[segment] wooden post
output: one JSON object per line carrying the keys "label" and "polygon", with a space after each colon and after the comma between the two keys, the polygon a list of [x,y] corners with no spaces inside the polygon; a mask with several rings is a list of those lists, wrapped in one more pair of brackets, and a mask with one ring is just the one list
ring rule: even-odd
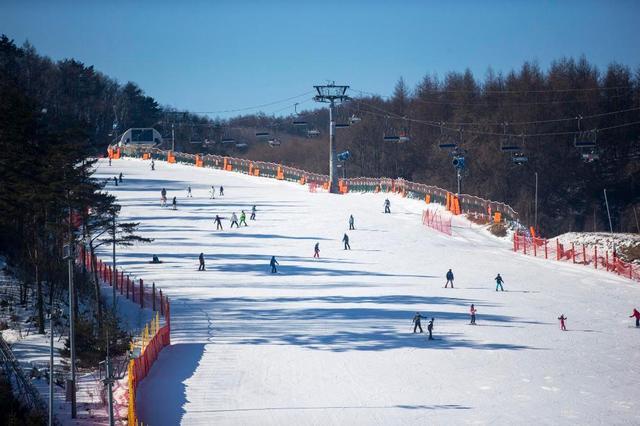
{"label": "wooden post", "polygon": [[583,246],[583,263],[586,265],[588,263],[586,257],[586,251],[584,243]]}
{"label": "wooden post", "polygon": [[534,257],[537,257],[537,250],[536,237],[533,237],[532,242],[533,240],[533,245]]}
{"label": "wooden post", "polygon": [[560,240],[556,239],[556,260],[560,260],[561,256],[560,251],[560,246],[559,241]]}
{"label": "wooden post", "polygon": [[121,270],[120,283],[120,295],[124,294],[123,293],[124,276],[124,272],[122,271]]}
{"label": "wooden post", "polygon": [[598,265],[598,259],[597,250],[597,246],[594,246],[594,256],[595,260],[594,264],[594,268],[597,269]]}
{"label": "wooden post", "polygon": [[131,281],[131,299],[135,304],[135,279]]}
{"label": "wooden post", "polygon": [[159,290],[160,298],[160,312],[164,317],[164,307],[163,294],[161,289]]}
{"label": "wooden post", "polygon": [[571,249],[572,253],[572,261],[575,265],[576,261],[575,263],[575,246],[573,242],[571,243],[572,251]]}
{"label": "wooden post", "polygon": [[152,282],[152,309],[155,313],[156,309],[156,301],[155,296],[156,298],[156,291],[155,284],[156,283]]}
{"label": "wooden post", "polygon": [[523,252],[526,256],[527,252],[527,245],[526,236],[523,235]]}
{"label": "wooden post", "polygon": [[126,291],[126,298],[129,299],[130,285],[130,278],[131,277],[127,276]]}
{"label": "wooden post", "polygon": [[608,272],[609,268],[608,251],[607,249],[605,259],[605,268]]}
{"label": "wooden post", "polygon": [[142,308],[144,308],[144,290],[143,279],[140,279],[139,287],[140,295],[140,300],[139,300],[141,309]]}
{"label": "wooden post", "polygon": [[548,240],[545,239],[544,242],[545,258],[546,259],[548,259]]}

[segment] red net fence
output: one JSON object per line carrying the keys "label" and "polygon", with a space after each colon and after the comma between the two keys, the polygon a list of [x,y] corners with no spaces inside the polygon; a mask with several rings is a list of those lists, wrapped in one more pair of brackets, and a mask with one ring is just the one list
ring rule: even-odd
{"label": "red net fence", "polygon": [[[128,370],[128,394],[127,399],[128,425],[137,425],[136,397],[138,384],[146,377],[162,349],[170,344],[171,323],[170,318],[170,305],[169,298],[164,295],[161,289],[157,289],[154,282],[151,286],[145,285],[142,279],[136,280],[132,278],[122,270],[114,268],[91,254],[81,246],[78,251],[78,264],[83,264],[86,269],[91,272],[97,272],[98,278],[102,285],[116,289],[116,293],[139,305],[140,309],[147,308],[156,313],[155,319],[150,322],[142,331],[140,336],[132,342],[132,358],[129,363]],[[160,325],[160,316],[164,319],[164,325]],[[118,412],[123,411],[117,407]]]}
{"label": "red net fence", "polygon": [[423,212],[422,219],[423,225],[431,228],[448,235],[452,235],[451,225],[452,221],[452,215],[438,211],[432,210],[424,210]]}
{"label": "red net fence", "polygon": [[[513,221],[518,221],[518,213],[507,204],[488,200],[467,194],[452,195],[449,191],[438,187],[409,181],[403,179],[358,177],[339,180],[339,193],[356,192],[381,192],[396,193],[402,196],[424,200],[427,203],[436,203],[444,205],[455,214],[482,214],[494,217],[497,212],[500,220]],[[204,155],[183,153],[129,146],[121,148],[121,155],[149,160],[154,159],[192,165],[198,167],[206,167],[229,171],[233,171],[254,176],[259,176],[294,182],[309,186],[311,192],[327,191],[329,187],[329,176],[310,172],[295,168],[274,163],[208,154]]]}
{"label": "red net fence", "polygon": [[584,244],[578,244],[574,243],[566,244],[562,244],[558,239],[550,240],[516,232],[513,238],[513,250],[527,255],[560,261],[565,261],[600,269],[640,282],[640,265],[636,265],[624,261],[619,258],[615,251],[603,250],[598,250],[597,246],[589,247]]}

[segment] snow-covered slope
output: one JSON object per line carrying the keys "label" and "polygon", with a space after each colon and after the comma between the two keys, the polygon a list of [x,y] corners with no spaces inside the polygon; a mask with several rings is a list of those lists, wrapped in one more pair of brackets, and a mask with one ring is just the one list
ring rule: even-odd
{"label": "snow-covered slope", "polygon": [[[98,176],[111,177],[123,171],[125,183],[107,188],[123,202],[123,218],[140,221],[142,233],[156,239],[153,243],[120,250],[119,263],[130,272],[162,287],[172,299],[172,346],[165,350],[138,392],[142,420],[152,425],[258,424],[263,425],[304,424],[639,424],[640,334],[628,317],[634,304],[640,304],[638,284],[589,268],[514,254],[509,243],[496,239],[463,219],[455,218],[453,238],[421,226],[422,201],[391,197],[392,214],[382,214],[385,194],[310,194],[306,186],[226,172],[156,162],[155,172],[144,161],[128,159],[99,164]],[[412,332],[411,320],[416,311],[435,320],[434,341]],[[228,219],[232,212],[249,211],[255,203],[258,217],[246,227],[230,230]],[[178,200],[178,209],[160,208],[160,191],[163,187]],[[212,201],[207,193],[211,185],[224,186],[225,195]],[[444,274],[451,267],[455,275],[455,288],[444,289]],[[504,277],[506,292],[496,292],[493,279],[498,272]],[[478,310],[478,326],[469,325],[469,307],[473,302]],[[280,263],[278,274],[270,274],[268,263],[273,254]],[[559,331],[557,316],[567,315],[569,332]],[[224,215],[224,231],[215,231],[214,214]],[[207,271],[197,272],[199,252],[206,255]],[[347,231],[352,250],[344,251],[340,240]],[[348,214],[354,214],[356,231],[348,231]],[[312,259],[314,243],[320,242],[320,259]],[[154,253],[165,263],[148,264]],[[185,198],[188,184],[193,188],[193,198]]]}

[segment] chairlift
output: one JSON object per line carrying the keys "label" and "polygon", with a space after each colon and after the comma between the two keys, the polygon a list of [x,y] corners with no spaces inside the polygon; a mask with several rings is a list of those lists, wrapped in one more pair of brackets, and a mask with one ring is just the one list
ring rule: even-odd
{"label": "chairlift", "polygon": [[582,132],[574,136],[574,146],[577,148],[595,148],[596,144],[596,130],[589,132]]}
{"label": "chairlift", "polygon": [[268,144],[272,147],[278,147],[282,144],[281,143],[280,139],[276,138],[275,138],[268,140]]}
{"label": "chairlift", "polygon": [[234,143],[236,142],[234,138],[222,138],[221,141],[222,144]]}
{"label": "chairlift", "polygon": [[529,159],[525,156],[523,152],[518,152],[513,154],[511,159],[514,164],[519,165],[523,165],[527,163]]}
{"label": "chairlift", "polygon": [[441,149],[454,149],[458,146],[457,145],[453,139],[449,136],[444,134],[444,122],[440,122],[440,135],[438,139],[438,147]]}
{"label": "chairlift", "polygon": [[398,143],[405,143],[410,142],[410,137],[406,135],[400,135],[398,141]]}
{"label": "chairlift", "polygon": [[244,149],[248,147],[248,144],[243,142],[237,142],[236,144],[235,142],[235,147],[239,149]]}
{"label": "chairlift", "polygon": [[262,131],[258,131],[260,132],[255,132],[255,136],[258,137],[268,137],[270,133],[268,132]]}
{"label": "chairlift", "polygon": [[[294,119],[292,124],[295,126],[306,126],[308,125],[307,121],[299,119]],[[297,105],[300,103],[295,103],[294,106],[294,111],[296,116],[298,116],[297,109]]]}
{"label": "chairlift", "polygon": [[356,124],[360,122],[362,119],[358,116],[356,114],[352,114],[350,118],[349,117],[349,122],[352,124]]}
{"label": "chairlift", "polygon": [[320,135],[320,131],[317,129],[311,129],[307,131],[307,136],[310,137],[316,137]]}
{"label": "chairlift", "polygon": [[383,139],[385,142],[392,142],[396,143],[400,141],[400,137],[396,135],[385,135],[384,134]]}
{"label": "chairlift", "polygon": [[336,129],[341,128],[346,128],[350,127],[350,124],[348,123],[336,123],[335,126]]}

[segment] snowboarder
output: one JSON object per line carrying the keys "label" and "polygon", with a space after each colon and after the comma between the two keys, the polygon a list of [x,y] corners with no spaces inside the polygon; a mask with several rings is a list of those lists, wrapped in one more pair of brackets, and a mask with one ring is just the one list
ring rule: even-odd
{"label": "snowboarder", "polygon": [[256,212],[256,207],[257,206],[253,205],[251,211],[250,221],[251,220],[255,220]]}
{"label": "snowboarder", "polygon": [[153,159],[152,158],[150,165],[151,170],[154,171],[155,169],[155,163]]}
{"label": "snowboarder", "polygon": [[473,304],[471,304],[470,311],[471,320],[470,324],[472,325],[476,325],[476,313],[477,311]]}
{"label": "snowboarder", "polygon": [[119,175],[119,182],[122,183],[123,181],[123,175],[122,171]]}
{"label": "snowboarder", "polygon": [[567,317],[563,316],[565,315],[563,314],[562,313],[560,317],[558,317],[558,320],[560,320],[560,326],[561,330],[565,331],[567,330],[565,324],[566,319],[567,321]]}
{"label": "snowboarder", "polygon": [[634,307],[632,315],[631,314],[630,318],[635,317],[636,324],[635,325],[636,327],[640,327],[640,312],[636,309]]}
{"label": "snowboarder", "polygon": [[201,252],[199,256],[199,267],[198,271],[205,271],[205,265],[204,254]]}
{"label": "snowboarder", "polygon": [[317,242],[314,247],[314,258],[319,258],[320,249],[319,248],[319,242]]}
{"label": "snowboarder", "polygon": [[175,195],[172,200],[172,202],[173,210],[177,210],[177,201]]}
{"label": "snowboarder", "polygon": [[216,215],[215,220],[214,218],[214,222],[216,225],[216,230],[223,230],[222,224],[221,223],[221,219],[219,215]]}
{"label": "snowboarder", "polygon": [[234,223],[238,229],[239,227],[237,215],[233,211],[231,218],[231,224],[230,228],[233,228]]}
{"label": "snowboarder", "polygon": [[113,178],[115,186],[118,186],[118,180],[116,176],[113,177]]}
{"label": "snowboarder", "polygon": [[240,224],[244,224],[244,226],[248,226],[246,220],[246,215],[243,209],[241,212],[240,219],[239,225]]}
{"label": "snowboarder", "polygon": [[210,197],[211,199],[215,199],[215,187],[213,185],[211,186]]}
{"label": "snowboarder", "polygon": [[495,279],[496,283],[496,290],[497,292],[499,287],[501,291],[504,291],[503,285],[502,285],[504,282],[502,278],[499,273],[498,273]]}
{"label": "snowboarder", "polygon": [[354,223],[354,219],[353,215],[350,215],[349,220],[349,230],[355,230]]}
{"label": "snowboarder", "polygon": [[276,259],[275,256],[272,256],[270,263],[271,269],[271,273],[277,273],[277,270],[276,265],[280,265],[279,264]]}
{"label": "snowboarder", "polygon": [[385,199],[384,206],[384,213],[391,213],[390,208],[390,201],[389,199]]}
{"label": "snowboarder", "polygon": [[187,197],[192,197],[192,193],[191,188],[189,185],[187,188]]}
{"label": "snowboarder", "polygon": [[219,194],[220,196],[224,196],[224,189],[222,185],[221,185],[219,189]]}
{"label": "snowboarder", "polygon": [[429,340],[433,340],[432,332],[434,324],[434,318],[431,318],[431,319],[428,324],[427,328],[429,333]]}
{"label": "snowboarder", "polygon": [[452,270],[450,268],[446,274],[446,280],[445,288],[448,288],[448,284],[451,283],[452,287],[453,288],[454,288],[453,281],[454,280],[454,276]]}
{"label": "snowboarder", "polygon": [[413,333],[416,333],[416,330],[419,329],[421,334],[422,332],[423,334],[423,330],[421,326],[421,320],[422,318],[426,319],[427,318],[423,316],[418,312],[417,311],[412,320],[412,322],[414,325]]}
{"label": "snowboarder", "polygon": [[167,200],[166,196],[167,192],[165,188],[162,188],[161,193],[161,207],[165,207],[166,205],[166,200]]}
{"label": "snowboarder", "polygon": [[351,250],[351,248],[349,242],[349,238],[347,234],[345,233],[342,240],[344,243],[344,250]]}

